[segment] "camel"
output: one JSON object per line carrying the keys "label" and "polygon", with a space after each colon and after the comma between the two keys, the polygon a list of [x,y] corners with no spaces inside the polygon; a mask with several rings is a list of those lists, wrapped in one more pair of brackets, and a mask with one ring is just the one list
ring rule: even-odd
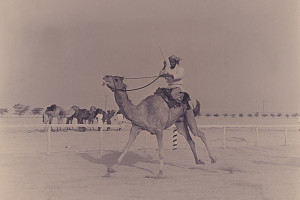
{"label": "camel", "polygon": [[77,106],[72,105],[71,109],[67,110],[66,110],[59,106],[57,106],[54,104],[46,108],[43,114],[43,120],[44,124],[48,124],[47,123],[51,124],[53,119],[53,118],[57,118],[57,122],[58,124],[62,124],[64,118],[68,118],[72,116],[77,108]]}
{"label": "camel", "polygon": [[[106,114],[105,113],[104,117],[107,122],[107,125],[111,125],[112,123],[111,119],[112,119],[115,113],[115,110],[108,110]],[[110,130],[110,127],[107,127],[107,131]]]}
{"label": "camel", "polygon": [[187,121],[184,116],[186,107],[182,106],[173,108],[169,108],[167,104],[160,95],[152,95],[148,96],[137,105],[133,105],[129,99],[126,90],[126,86],[123,82],[123,77],[107,75],[103,77],[103,85],[106,85],[113,93],[114,91],[115,100],[125,118],[132,122],[132,126],[130,132],[129,139],[115,165],[107,169],[108,174],[114,173],[132,144],[141,130],[145,130],[156,136],[158,144],[159,158],[159,169],[158,174],[154,177],[158,178],[163,176],[163,131],[175,123],[176,126],[179,133],[184,136],[190,147],[194,157],[196,164],[206,164],[198,158],[195,148],[195,144],[190,135],[187,124],[188,124],[191,130],[194,135],[200,137],[204,144],[208,153],[211,163],[216,163],[216,159],[212,156],[205,137],[204,133],[198,129],[195,118],[191,120]]}
{"label": "camel", "polygon": [[[91,106],[90,110],[89,111],[89,115],[87,119],[89,125],[90,124],[94,124],[97,120],[96,118],[98,114],[103,112],[102,109],[94,107],[95,106]],[[89,129],[91,130],[93,129],[94,131],[94,128]]]}
{"label": "camel", "polygon": [[[90,110],[85,109],[81,109],[78,107],[75,108],[75,111],[72,117],[77,119],[77,124],[86,124],[87,121],[89,124],[93,124],[96,117],[96,116],[100,110],[101,109],[96,109],[96,107],[95,106],[91,106]],[[79,130],[84,132],[87,129],[84,127],[79,127]]]}

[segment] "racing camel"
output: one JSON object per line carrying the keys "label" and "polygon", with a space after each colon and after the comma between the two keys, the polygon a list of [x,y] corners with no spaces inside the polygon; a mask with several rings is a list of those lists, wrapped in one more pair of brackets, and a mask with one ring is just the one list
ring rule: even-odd
{"label": "racing camel", "polygon": [[[170,108],[166,102],[160,95],[150,95],[143,100],[137,105],[133,105],[129,99],[126,90],[126,86],[123,82],[123,77],[107,75],[103,77],[103,85],[106,85],[114,92],[115,100],[125,118],[132,122],[132,126],[130,132],[129,139],[115,165],[107,169],[107,173],[114,173],[132,144],[141,130],[149,131],[152,134],[156,135],[158,144],[159,158],[159,170],[156,177],[158,178],[163,175],[163,131],[175,123],[176,126],[179,133],[184,136],[190,147],[194,156],[195,162],[197,164],[204,164],[204,162],[198,159],[195,148],[195,143],[191,137],[184,116],[186,107],[182,106]],[[212,156],[204,135],[197,127],[195,119],[190,128],[193,134],[201,138],[206,147],[211,163],[215,163],[216,159]]]}

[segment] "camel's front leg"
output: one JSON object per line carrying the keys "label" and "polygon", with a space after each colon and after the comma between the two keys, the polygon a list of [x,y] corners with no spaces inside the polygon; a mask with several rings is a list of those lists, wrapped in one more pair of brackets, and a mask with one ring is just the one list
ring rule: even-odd
{"label": "camel's front leg", "polygon": [[107,172],[112,173],[116,172],[116,170],[119,165],[128,151],[130,147],[136,138],[136,137],[140,131],[141,129],[138,127],[134,125],[132,125],[130,132],[129,138],[127,143],[124,148],[119,158],[118,159],[117,163],[113,166],[107,169]]}
{"label": "camel's front leg", "polygon": [[206,139],[204,133],[199,130],[197,126],[197,124],[195,118],[193,114],[193,112],[190,108],[190,110],[187,110],[185,114],[186,120],[188,124],[188,125],[191,130],[193,134],[194,135],[200,137],[203,142],[204,143],[208,153],[209,157],[211,161],[211,163],[215,163],[216,161],[216,160],[212,155],[208,145],[206,141]]}
{"label": "camel's front leg", "polygon": [[157,177],[159,177],[163,175],[163,132],[164,131],[160,130],[156,132],[156,135],[158,143],[159,159],[159,171]]}

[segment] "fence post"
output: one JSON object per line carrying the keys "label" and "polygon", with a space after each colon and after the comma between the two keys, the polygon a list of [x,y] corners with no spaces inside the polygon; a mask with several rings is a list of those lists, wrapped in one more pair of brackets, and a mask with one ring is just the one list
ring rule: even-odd
{"label": "fence post", "polygon": [[102,142],[103,138],[103,128],[105,127],[101,126],[100,129],[100,155],[101,157],[103,153],[102,149],[102,145],[104,143]]}
{"label": "fence post", "polygon": [[255,146],[259,145],[258,144],[258,124],[256,127],[256,145]]}
{"label": "fence post", "polygon": [[47,141],[47,154],[50,154],[51,150],[51,127],[49,124],[48,128]]}
{"label": "fence post", "polygon": [[285,126],[285,147],[287,144],[287,126]]}
{"label": "fence post", "polygon": [[224,125],[223,130],[223,149],[225,149],[226,141],[226,128]]}

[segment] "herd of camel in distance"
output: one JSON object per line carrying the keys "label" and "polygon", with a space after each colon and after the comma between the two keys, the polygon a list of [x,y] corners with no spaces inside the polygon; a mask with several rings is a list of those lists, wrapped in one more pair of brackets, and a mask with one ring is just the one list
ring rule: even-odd
{"label": "herd of camel in distance", "polygon": [[[52,124],[54,118],[56,118],[58,124],[63,124],[65,118],[65,123],[68,124],[72,124],[74,118],[78,119],[77,120],[77,124],[93,124],[100,121],[102,125],[106,122],[107,124],[111,124],[111,120],[116,114],[120,114],[120,112],[116,112],[115,110],[108,110],[107,112],[99,108],[94,107],[96,106],[90,106],[92,107],[88,110],[86,109],[82,109],[75,105],[74,105],[69,109],[68,110],[56,105],[57,104],[52,104],[52,105],[46,108],[43,114],[43,124],[48,124],[46,123]],[[84,127],[79,127],[79,131],[84,131],[87,129]],[[97,129],[100,130],[100,127]],[[109,127],[106,129],[109,130]],[[123,121],[122,119],[121,122]]]}

